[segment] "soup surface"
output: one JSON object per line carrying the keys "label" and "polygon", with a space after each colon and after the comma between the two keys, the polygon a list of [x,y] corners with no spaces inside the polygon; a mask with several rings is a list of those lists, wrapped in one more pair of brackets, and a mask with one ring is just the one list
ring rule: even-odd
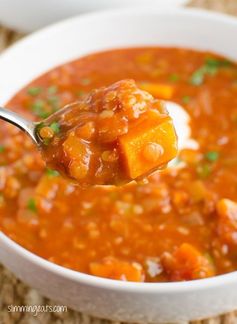
{"label": "soup surface", "polygon": [[139,86],[157,98],[175,101],[185,108],[191,119],[191,135],[196,143],[196,147],[182,150],[173,166],[150,177],[147,183],[130,184],[123,187],[94,187],[83,190],[64,179],[54,170],[46,168],[39,153],[29,139],[17,129],[6,123],[0,122],[0,229],[11,238],[29,250],[57,264],[83,272],[113,279],[150,282],[188,280],[208,277],[237,270],[237,65],[211,53],[172,48],[139,48],[115,50],[94,54],[56,68],[40,77],[18,93],[9,103],[8,107],[15,110],[29,118],[39,120],[46,117],[63,106],[76,100],[94,88],[108,85],[119,80],[130,78],[135,80]]}

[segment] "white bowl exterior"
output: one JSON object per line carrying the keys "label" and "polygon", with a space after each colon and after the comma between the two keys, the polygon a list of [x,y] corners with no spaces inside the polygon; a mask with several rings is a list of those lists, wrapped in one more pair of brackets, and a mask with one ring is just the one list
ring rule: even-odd
{"label": "white bowl exterior", "polygon": [[[237,33],[237,20],[220,15],[211,14],[203,11],[187,10],[131,10],[95,14],[71,19],[46,29],[27,38],[5,52],[0,58],[0,104],[4,104],[13,94],[32,79],[54,66],[90,53],[110,48],[158,45],[188,47],[217,52],[233,59],[237,59],[237,44],[234,40]],[[50,263],[30,253],[13,242],[0,232],[0,260],[25,282],[38,289],[41,293],[75,309],[97,316],[117,320],[140,322],[172,322],[209,317],[237,308],[237,273],[191,282],[146,284],[119,282],[90,276],[66,269]]]}
{"label": "white bowl exterior", "polygon": [[[1,245],[0,254],[0,258],[8,268],[15,273],[18,277],[31,286],[39,290],[43,295],[53,299],[62,305],[66,305],[76,310],[92,315],[117,321],[123,321],[141,323],[173,323],[209,317],[236,309],[237,305],[237,274],[225,275],[218,278],[214,278],[186,283],[171,283],[153,284],[145,283],[137,284],[125,282],[121,282],[94,277],[57,266],[32,254],[7,238],[4,234],[0,233],[0,241]],[[203,286],[204,281],[207,283]]]}
{"label": "white bowl exterior", "polygon": [[150,6],[165,7],[170,6],[174,7],[186,4],[189,0],[42,0],[38,1],[26,0],[0,0],[0,22],[4,25],[23,32],[31,32],[47,25],[63,19],[83,13],[107,9],[130,7],[136,8],[143,6]]}

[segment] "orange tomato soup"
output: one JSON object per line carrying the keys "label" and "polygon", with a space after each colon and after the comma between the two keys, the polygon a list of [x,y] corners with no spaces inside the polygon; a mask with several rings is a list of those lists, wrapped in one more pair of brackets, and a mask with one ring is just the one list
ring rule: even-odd
{"label": "orange tomato soup", "polygon": [[[134,183],[121,187],[95,187],[80,189],[60,176],[55,170],[46,168],[44,162],[29,138],[16,128],[3,122],[0,125],[0,229],[12,239],[34,253],[50,261],[75,270],[112,279],[135,281],[156,282],[188,280],[204,278],[237,270],[237,65],[212,53],[173,48],[136,48],[116,50],[93,54],[56,68],[43,75],[22,90],[9,102],[8,107],[34,120],[43,119],[63,106],[80,98],[93,89],[110,84],[123,79],[134,79],[139,87],[151,93],[155,98],[174,101],[183,106],[191,118],[191,136],[198,144],[196,149],[183,149],[172,167],[151,176],[146,183]],[[58,125],[52,125],[55,131]]]}

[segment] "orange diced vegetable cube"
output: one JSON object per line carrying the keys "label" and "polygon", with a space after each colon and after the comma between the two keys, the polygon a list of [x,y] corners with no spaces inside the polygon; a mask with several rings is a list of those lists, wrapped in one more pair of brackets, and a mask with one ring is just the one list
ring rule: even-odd
{"label": "orange diced vegetable cube", "polygon": [[223,199],[219,200],[216,206],[217,211],[218,215],[218,233],[219,235],[225,243],[232,245],[237,245],[237,203],[229,199]]}
{"label": "orange diced vegetable cube", "polygon": [[155,83],[147,82],[143,82],[145,83],[140,83],[139,86],[141,89],[146,91],[153,95],[155,98],[169,100],[171,99],[174,93],[174,87],[170,85],[166,84]]}
{"label": "orange diced vegetable cube", "polygon": [[107,258],[100,262],[92,262],[90,265],[90,270],[91,274],[97,276],[111,279],[129,281],[140,282],[144,281],[144,277],[143,270],[140,264],[139,264],[135,262],[129,262],[118,260],[114,258],[110,257],[112,258]]}
{"label": "orange diced vegetable cube", "polygon": [[168,254],[165,254],[162,261],[164,268],[166,272],[169,276],[172,281],[189,280],[199,279],[204,278],[210,277],[215,275],[215,271],[213,263],[209,257],[202,254],[192,245],[187,243],[183,243],[172,255]]}
{"label": "orange diced vegetable cube", "polygon": [[127,133],[119,137],[119,148],[121,150],[127,172],[130,178],[134,179],[147,173],[153,169],[155,169],[165,164],[175,157],[177,153],[177,137],[170,117],[149,112],[149,116],[143,123],[136,126]]}

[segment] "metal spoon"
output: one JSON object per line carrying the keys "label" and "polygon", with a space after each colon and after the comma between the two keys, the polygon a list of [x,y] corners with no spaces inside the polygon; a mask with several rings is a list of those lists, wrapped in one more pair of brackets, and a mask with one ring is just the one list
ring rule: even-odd
{"label": "metal spoon", "polygon": [[5,108],[0,107],[0,119],[1,119],[12,124],[20,129],[30,136],[34,143],[38,145],[39,143],[39,139],[37,133],[37,126],[40,124],[37,122],[33,122],[28,120],[24,118],[18,114],[12,111]]}
{"label": "metal spoon", "polygon": [[[42,122],[48,124],[59,120],[62,113],[66,109],[72,107],[69,105],[63,109],[56,112],[46,119],[42,121],[38,122],[33,122],[26,119],[14,112],[5,108],[0,108],[0,119],[8,122],[14,125],[23,131],[30,136],[33,141],[38,147],[42,145],[42,141],[39,135],[38,131],[38,127]],[[179,149],[187,148],[197,145],[190,138],[190,130],[189,123],[190,119],[187,113],[183,108],[183,107],[176,103],[170,101],[166,101],[166,106],[169,113],[173,120],[174,125],[178,136]]]}

